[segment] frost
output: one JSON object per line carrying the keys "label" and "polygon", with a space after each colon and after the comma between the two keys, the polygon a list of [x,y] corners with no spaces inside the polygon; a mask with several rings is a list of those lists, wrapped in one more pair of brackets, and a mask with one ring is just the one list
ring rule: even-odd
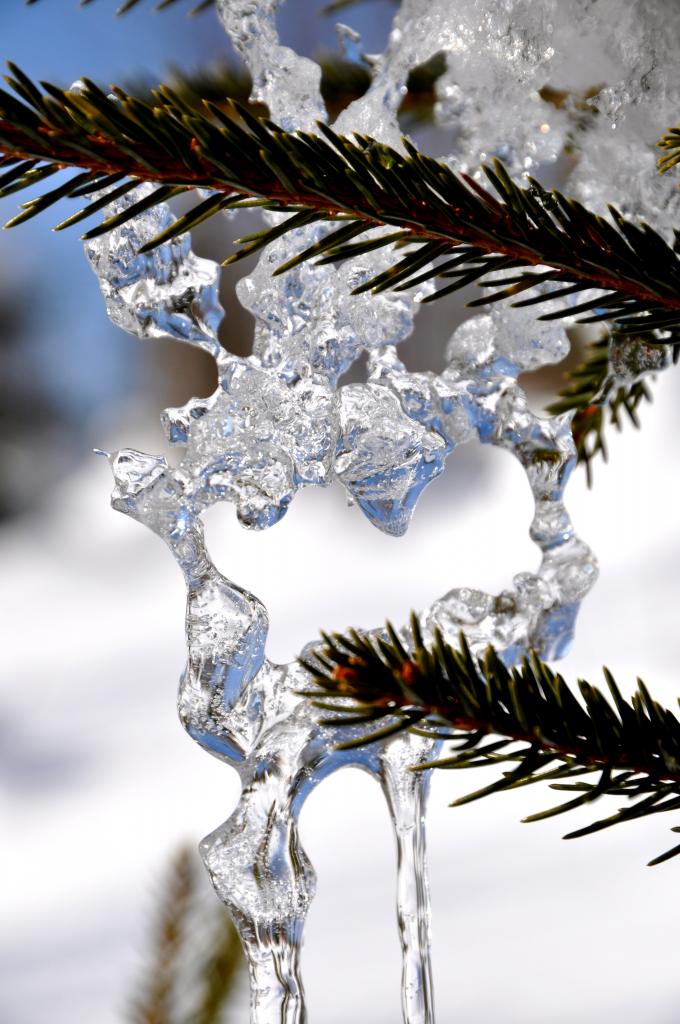
{"label": "frost", "polygon": [[566,120],[562,112],[546,106],[537,92],[548,78],[554,51],[553,29],[557,5],[554,0],[512,0],[487,4],[466,0],[455,5],[455,27],[449,45],[441,48],[447,52],[447,71],[437,83],[438,104],[436,113],[441,124],[456,130],[458,134],[454,166],[475,171],[480,163],[495,156],[501,158],[515,175],[527,170],[534,172],[538,165],[555,160],[563,145]]}
{"label": "frost", "polygon": [[[680,5],[659,0],[642,4],[634,0],[579,0],[575,17],[570,12],[566,43],[571,42],[576,51],[589,50],[591,66],[599,70],[599,77],[586,84],[599,87],[589,104],[597,114],[589,118],[583,136],[578,140],[579,158],[567,183],[568,190],[598,212],[606,213],[606,203],[613,203],[628,217],[642,217],[656,229],[666,234],[670,221],[677,219],[680,196],[672,176],[657,175],[655,143],[669,126],[676,122],[680,105],[680,85],[677,74],[677,42],[680,35]],[[566,66],[560,73],[566,76],[569,70]]]}

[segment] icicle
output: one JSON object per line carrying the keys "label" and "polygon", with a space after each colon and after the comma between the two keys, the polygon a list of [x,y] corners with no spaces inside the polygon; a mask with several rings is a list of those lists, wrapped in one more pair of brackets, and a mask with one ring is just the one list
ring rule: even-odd
{"label": "icicle", "polygon": [[[206,750],[239,770],[244,789],[233,816],[203,841],[201,850],[215,887],[238,926],[251,969],[251,1024],[302,1024],[306,1019],[299,958],[306,914],[315,889],[315,873],[299,841],[297,820],[306,797],[326,775],[348,764],[358,765],[380,780],[393,819],[398,853],[398,918],[403,950],[403,1013],[405,1024],[434,1024],[429,956],[429,906],[423,835],[428,776],[408,769],[434,755],[437,744],[408,734],[352,751],[337,751],[338,732],[319,725],[317,713],[297,694],[310,682],[299,663],[276,665],[266,658],[267,614],[261,602],[217,571],[205,548],[200,513],[215,501],[231,501],[245,527],[267,529],[284,516],[299,488],[337,480],[374,525],[391,534],[405,532],[422,489],[442,471],[448,453],[472,440],[503,448],[520,460],[536,502],[530,534],[542,557],[537,571],[521,573],[497,596],[459,586],[421,612],[419,622],[426,639],[438,628],[453,643],[462,629],[475,652],[492,642],[508,665],[533,647],[545,658],[559,657],[570,644],[579,605],[596,578],[596,563],[589,549],[575,534],[564,504],[564,491],[576,458],[568,416],[547,418],[534,415],[517,380],[521,372],[562,359],[568,348],[563,325],[537,323],[530,314],[501,307],[466,321],[452,334],[443,373],[407,371],[396,350],[412,329],[417,299],[432,288],[374,296],[351,296],[354,287],[398,258],[387,249],[336,267],[306,264],[274,279],[271,270],[328,229],[316,226],[287,234],[265,249],[254,271],[238,284],[238,298],[256,320],[254,353],[238,359],[218,346],[217,329],[223,314],[216,297],[218,267],[193,255],[186,235],[140,258],[138,247],[168,224],[173,214],[161,205],[87,246],[113,321],[141,337],[169,336],[208,350],[216,360],[220,382],[213,395],[164,412],[167,437],[181,450],[177,464],[127,449],[109,456],[116,481],[113,506],[148,526],[165,540],[186,579],[188,659],[180,684],[179,711],[185,728]],[[339,131],[364,133],[400,147],[397,113],[410,68],[444,50],[450,68],[440,87],[440,119],[462,118],[463,137],[475,152],[489,124],[479,112],[491,88],[497,94],[496,128],[513,146],[514,173],[554,152],[539,146],[526,106],[511,110],[520,93],[535,112],[531,84],[552,55],[554,1],[491,3],[406,0],[394,21],[386,53],[377,59],[372,85],[338,120]],[[313,130],[324,116],[318,66],[281,45],[275,28],[276,0],[217,0],[221,20],[252,72],[256,97],[287,130]],[[368,381],[339,387],[338,379],[364,351],[370,356]],[[565,126],[554,111],[551,147]],[[655,368],[652,352],[641,372]]]}

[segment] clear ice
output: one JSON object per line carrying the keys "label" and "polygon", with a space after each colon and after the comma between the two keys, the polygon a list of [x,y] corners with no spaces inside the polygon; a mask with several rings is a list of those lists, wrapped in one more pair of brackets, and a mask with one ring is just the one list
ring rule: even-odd
{"label": "clear ice", "polygon": [[[251,1024],[302,1024],[306,1019],[299,958],[306,913],[315,888],[315,873],[299,841],[297,818],[308,794],[327,774],[349,763],[360,766],[378,779],[390,809],[397,842],[397,906],[403,956],[402,1008],[405,1024],[434,1022],[424,821],[429,775],[408,770],[437,752],[434,742],[408,734],[352,751],[337,750],[338,735],[297,693],[309,683],[300,663],[275,664],[266,657],[268,618],[263,603],[218,572],[205,547],[200,513],[215,501],[231,501],[244,527],[266,529],[283,517],[300,487],[336,482],[376,527],[395,536],[405,532],[420,494],[457,446],[475,439],[513,453],[527,474],[536,506],[529,533],[541,553],[538,571],[521,573],[497,596],[459,586],[418,615],[426,638],[437,627],[454,644],[461,629],[476,652],[491,642],[510,665],[532,647],[547,659],[560,657],[570,644],[579,605],[597,577],[596,561],[575,533],[562,498],[576,458],[568,416],[542,417],[530,410],[518,374],[563,359],[569,345],[563,324],[538,322],[529,311],[499,306],[463,321],[449,340],[443,373],[408,371],[396,346],[410,334],[418,302],[432,286],[379,296],[351,295],[354,287],[398,258],[388,250],[336,266],[303,265],[275,278],[272,269],[328,230],[316,226],[292,232],[271,244],[237,288],[238,299],[255,319],[254,353],[245,359],[229,354],[216,337],[223,313],[217,298],[218,267],[192,253],[188,234],[141,257],[138,248],[173,219],[163,204],[86,246],[112,321],[141,338],[169,337],[207,350],[218,364],[219,384],[213,395],[164,412],[166,437],[182,452],[175,463],[126,448],[110,456],[115,482],[112,506],[146,525],[166,542],[184,574],[188,595],[186,624],[188,655],[178,694],[181,721],[195,741],[240,772],[243,792],[234,814],[201,843],[201,852],[216,890],[235,918],[251,968]],[[680,21],[680,7],[632,0],[483,0],[403,0],[383,55],[374,59],[372,86],[335,122],[338,131],[367,133],[396,147],[402,146],[397,114],[410,68],[443,51],[448,68],[437,84],[436,119],[452,136],[451,166],[474,170],[480,160],[499,154],[517,177],[570,153],[566,187],[596,205],[613,187],[657,221],[677,202],[676,183],[654,178],[650,163],[653,116],[662,130],[675,120],[680,107],[671,34],[662,32],[664,17]],[[276,27],[277,0],[217,0],[222,23],[253,74],[253,94],[287,130],[312,130],[325,117],[318,65],[280,44]],[[608,81],[591,101],[598,117],[568,99],[558,108],[544,102],[537,91],[548,82],[561,88],[581,52]],[[629,382],[666,365],[657,348],[639,345],[634,362],[613,340],[610,359],[613,379]],[[369,361],[366,383],[339,384],[340,377],[365,352]],[[573,95],[594,83],[586,77],[574,83]],[[112,205],[112,211],[139,197],[139,191]]]}

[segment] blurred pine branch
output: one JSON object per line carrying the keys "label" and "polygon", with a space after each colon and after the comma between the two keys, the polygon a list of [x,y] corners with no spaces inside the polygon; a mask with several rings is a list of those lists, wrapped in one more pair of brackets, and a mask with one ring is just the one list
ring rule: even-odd
{"label": "blurred pine branch", "polygon": [[[190,9],[189,13],[195,15],[207,10],[215,6],[215,0],[194,0],[194,6]],[[144,0],[124,0],[117,9],[116,14],[121,15],[130,11],[144,3]],[[159,11],[166,10],[171,7],[179,6],[184,0],[158,0],[155,4],[154,10]],[[80,6],[89,6],[95,0],[80,0]],[[25,0],[26,6],[31,6],[37,4],[39,0]]]}
{"label": "blurred pine branch", "polygon": [[202,867],[196,854],[182,847],[172,860],[162,892],[153,937],[149,964],[139,992],[133,1000],[128,1016],[129,1024],[222,1024],[242,975],[245,965],[239,936],[228,914],[211,891],[201,884]]}
{"label": "blurred pine branch", "polygon": [[[245,106],[258,117],[266,117],[268,112],[262,103],[249,100],[253,81],[245,66],[229,60],[225,60],[210,66],[191,71],[175,67],[170,67],[167,78],[167,85],[181,102],[194,110],[203,111],[206,102],[215,104],[229,114],[230,108],[227,101],[234,100]],[[322,51],[315,58],[321,69],[320,91],[331,120],[335,119],[342,110],[365,94],[371,83],[371,71],[367,65],[346,59],[331,51]],[[445,69],[444,55],[439,55],[412,69],[408,76],[406,90],[400,108],[400,118],[410,127],[431,121],[436,98],[435,83]],[[127,83],[126,91],[145,102],[153,101],[154,87],[142,78],[131,78]]]}
{"label": "blurred pine branch", "polygon": [[[609,424],[621,432],[624,423],[623,412],[635,427],[639,429],[638,407],[644,402],[652,402],[650,363],[657,357],[659,370],[664,369],[666,345],[655,346],[648,336],[626,339],[626,352],[629,364],[634,363],[638,352],[640,367],[646,367],[634,380],[624,383],[618,380],[610,355],[612,345],[621,344],[615,333],[606,328],[601,339],[585,343],[583,361],[565,374],[567,382],[556,398],[545,410],[552,415],[573,412],[572,430],[579,462],[585,466],[588,484],[592,485],[592,461],[599,455],[607,462],[606,428]],[[680,344],[672,343],[672,363],[677,363],[680,352]]]}

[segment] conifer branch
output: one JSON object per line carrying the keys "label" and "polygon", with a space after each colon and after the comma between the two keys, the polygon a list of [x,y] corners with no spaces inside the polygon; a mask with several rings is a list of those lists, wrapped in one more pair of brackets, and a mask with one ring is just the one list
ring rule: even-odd
{"label": "conifer branch", "polygon": [[657,163],[660,173],[664,173],[675,166],[680,162],[680,125],[668,130],[656,145],[667,152],[659,157]]}
{"label": "conifer branch", "polygon": [[[323,14],[334,14],[361,1],[362,0],[336,0],[321,10]],[[115,13],[119,15],[124,14],[139,6],[144,0],[125,0]],[[214,7],[216,0],[201,0],[189,13],[194,15]],[[154,10],[161,11],[173,7],[183,0],[157,0]],[[80,6],[89,6],[95,0],[80,0]],[[39,0],[24,0],[27,6],[36,4]]]}
{"label": "conifer branch", "polygon": [[[619,384],[611,370],[610,357],[611,338],[608,332],[605,338],[586,344],[584,360],[567,374],[567,384],[546,410],[551,416],[573,411],[572,429],[578,461],[585,466],[588,485],[592,486],[592,461],[599,455],[607,462],[608,454],[605,434],[608,424],[622,431],[624,421],[623,412],[635,427],[639,429],[638,407],[644,402],[652,402],[652,393],[649,387],[649,378],[636,380],[628,384]],[[649,346],[651,339],[628,338],[628,346]],[[677,363],[680,351],[677,340],[668,338],[673,345],[672,354],[673,362]]]}
{"label": "conifer branch", "polygon": [[215,928],[204,960],[200,969],[200,993],[197,1006],[191,1016],[189,1024],[220,1024],[224,1019],[224,1010],[228,1005],[245,965],[240,937],[226,910],[220,906]]}
{"label": "conifer branch", "polygon": [[[341,746],[360,746],[404,729],[452,741],[453,753],[421,767],[456,769],[490,766],[506,769],[494,782],[455,801],[452,806],[467,803],[492,793],[547,780],[553,789],[572,793],[572,798],[524,820],[534,821],[562,813],[606,795],[618,796],[627,802],[613,814],[568,834],[565,839],[586,835],[622,822],[680,808],[680,719],[653,699],[641,679],[630,703],[622,695],[609,670],[603,669],[611,696],[609,702],[599,689],[579,679],[580,703],[561,677],[533,652],[518,668],[508,669],[491,646],[480,660],[473,656],[461,632],[458,648],[446,643],[440,633],[426,647],[415,615],[411,624],[413,647],[407,648],[389,623],[383,638],[357,634],[324,636],[325,646],[302,663],[314,677],[316,687],[303,692],[318,708],[334,713],[323,722],[367,729]],[[649,863],[656,864],[680,853],[680,844]],[[594,782],[583,781],[582,776],[597,776]]]}
{"label": "conifer branch", "polygon": [[[226,909],[210,893],[209,914],[203,913],[201,888],[196,875],[200,867],[197,856],[186,848],[181,848],[173,859],[164,889],[153,941],[153,952],[143,990],[133,1001],[128,1017],[131,1024],[219,1024],[241,976],[245,964],[239,935]],[[200,933],[196,921],[196,909],[200,910]]]}
{"label": "conifer branch", "polygon": [[[139,6],[144,0],[124,0],[115,12],[118,16],[124,14]],[[215,6],[215,0],[200,0],[195,5],[188,13],[194,15],[201,13]],[[178,5],[183,0],[157,0],[154,10],[161,11]],[[95,0],[80,0],[80,7],[88,6]],[[39,0],[24,0],[27,6],[35,5]]]}
{"label": "conifer branch", "polygon": [[[19,224],[66,196],[91,196],[114,184],[121,190],[139,180],[157,184],[155,193],[84,235],[93,238],[171,196],[197,188],[212,190],[209,213],[231,206],[254,205],[292,214],[285,230],[318,222],[340,222],[321,240],[278,270],[315,256],[329,262],[395,243],[407,252],[397,264],[356,290],[405,289],[429,277],[440,276],[449,282],[425,302],[474,282],[496,289],[470,306],[519,295],[536,286],[556,286],[515,302],[523,306],[595,289],[599,296],[542,316],[546,320],[575,313],[584,323],[615,319],[621,332],[667,330],[680,324],[680,254],[649,226],[626,220],[612,207],[610,221],[532,180],[526,189],[514,184],[500,162],[483,169],[496,195],[466,175],[457,176],[445,164],[419,153],[407,139],[405,156],[364,136],[342,137],[320,124],[320,135],[286,133],[271,121],[256,118],[244,107],[233,105],[231,117],[212,104],[203,114],[189,108],[165,86],[147,104],[116,88],[112,98],[87,81],[79,92],[68,92],[43,82],[43,91],[12,65],[11,92],[0,91],[0,196],[18,192],[67,167],[80,169],[76,176],[39,198],[30,200],[7,226]],[[283,231],[280,225],[248,237],[227,263],[259,250]],[[397,230],[368,240],[359,238],[367,229],[387,226]],[[192,212],[196,222],[206,217],[205,200]],[[194,222],[189,213],[175,230],[189,230]],[[168,240],[173,231],[157,236],[145,249]],[[87,207],[59,227],[89,215]],[[439,260],[438,266],[423,271],[425,261]]]}
{"label": "conifer branch", "polygon": [[191,858],[189,851],[183,848],[179,851],[172,864],[165,891],[157,925],[154,946],[153,960],[143,995],[136,1000],[132,1008],[131,1024],[172,1024],[174,1017],[173,1009],[176,996],[175,990],[178,971],[178,964],[184,942],[189,908],[194,886]]}
{"label": "conifer branch", "polygon": [[344,11],[349,8],[366,2],[366,0],[331,0],[331,2],[327,3],[322,9],[321,13],[328,15],[334,15]]}
{"label": "conifer branch", "polygon": [[[267,115],[265,104],[251,99],[252,79],[245,66],[225,60],[206,68],[189,71],[179,68],[171,68],[168,83],[174,95],[181,103],[201,112],[205,109],[205,100],[222,107],[230,98],[244,105],[257,116],[262,117]],[[371,72],[366,65],[344,59],[334,53],[323,51],[315,58],[321,70],[320,91],[329,115],[333,119],[352,102],[365,94],[371,84]],[[441,54],[425,63],[412,68],[408,75],[405,93],[399,109],[399,116],[410,125],[422,123],[432,119],[435,96],[435,83],[445,70],[445,60]],[[145,100],[153,99],[148,82],[141,78],[129,80],[126,91],[138,98]]]}

